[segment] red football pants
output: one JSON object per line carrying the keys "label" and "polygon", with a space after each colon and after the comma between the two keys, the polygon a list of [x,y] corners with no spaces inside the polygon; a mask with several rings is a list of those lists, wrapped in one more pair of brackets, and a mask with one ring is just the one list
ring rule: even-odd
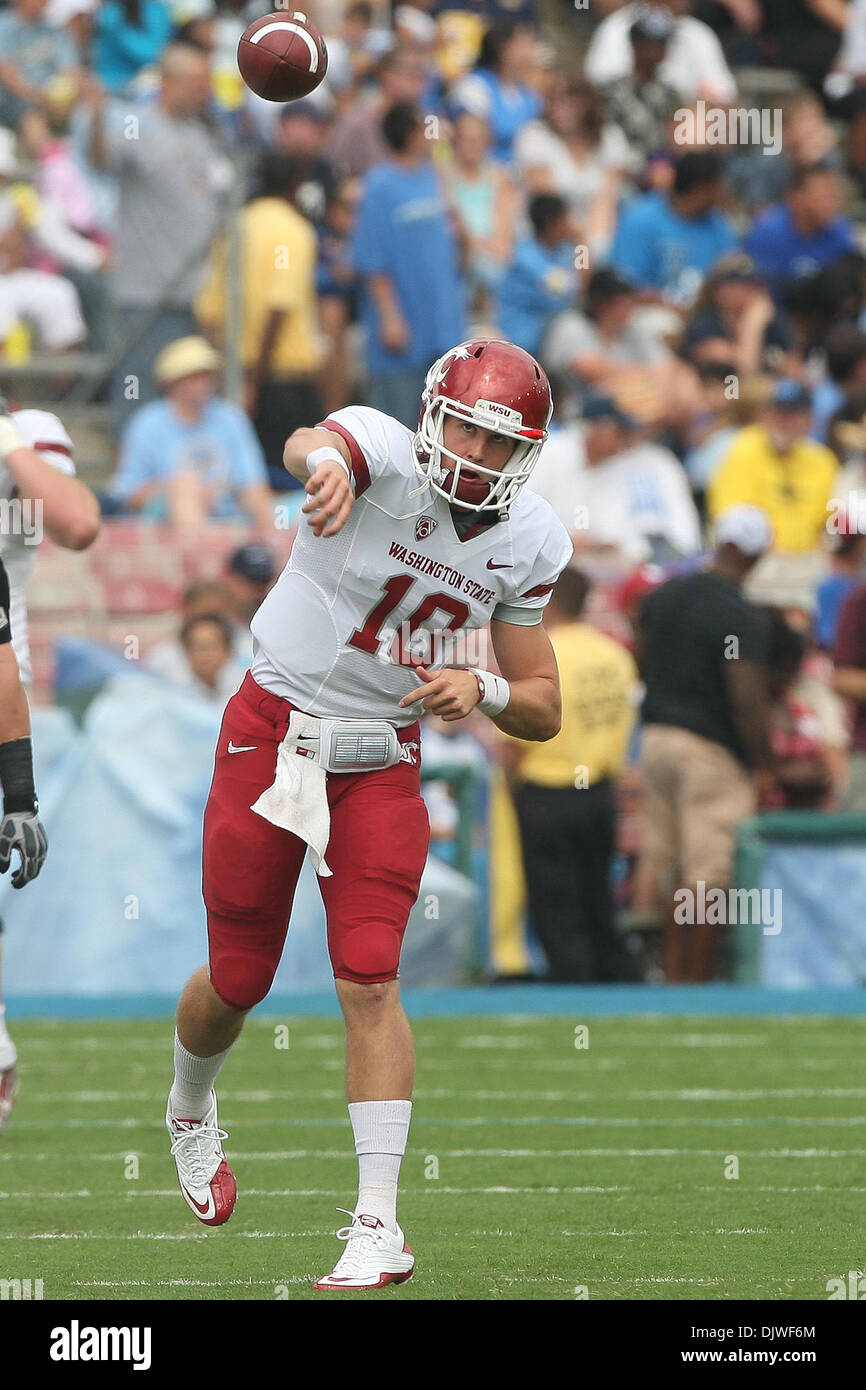
{"label": "red football pants", "polygon": [[[203,895],[207,911],[211,983],[225,1004],[248,1010],[267,995],[282,954],[296,887],[307,846],[299,837],[268,822],[249,808],[274,781],[278,746],[287,731],[292,704],[260,688],[249,673],[226,709],[217,747],[214,776],[204,818]],[[333,877],[317,878],[327,914],[328,949],[335,977],[360,982],[382,982],[396,977],[407,918],[417,897],[429,843],[429,821],[420,790],[418,723],[397,732],[402,745],[414,743],[413,759],[385,769],[346,774],[326,774],[331,827],[325,858]]]}

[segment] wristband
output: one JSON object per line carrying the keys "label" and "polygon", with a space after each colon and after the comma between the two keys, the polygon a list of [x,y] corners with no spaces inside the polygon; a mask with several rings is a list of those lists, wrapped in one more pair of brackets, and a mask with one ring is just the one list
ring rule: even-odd
{"label": "wristband", "polygon": [[0,456],[4,461],[9,454],[17,449],[26,447],[25,442],[15,422],[7,415],[0,415]]}
{"label": "wristband", "polygon": [[355,483],[350,467],[335,447],[326,445],[310,452],[306,457],[306,462],[310,476],[324,461],[335,461],[343,468],[351,485]]}
{"label": "wristband", "polygon": [[511,695],[510,683],[504,678],[489,671],[473,668],[469,668],[475,676],[479,687],[480,699],[477,708],[483,713],[491,717],[495,717],[505,709],[509,702]]}
{"label": "wristband", "polygon": [[0,744],[0,776],[4,797],[4,814],[19,812],[36,812],[38,808],[34,785],[31,741],[28,736]]}

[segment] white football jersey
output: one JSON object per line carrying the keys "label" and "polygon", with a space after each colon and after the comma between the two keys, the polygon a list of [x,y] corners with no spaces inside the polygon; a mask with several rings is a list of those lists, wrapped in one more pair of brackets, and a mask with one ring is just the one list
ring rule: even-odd
{"label": "white football jersey", "polygon": [[346,524],[335,537],[316,537],[302,518],[288,564],[252,620],[254,680],[306,712],[319,717],[385,719],[398,726],[412,723],[418,712],[397,707],[401,697],[422,683],[409,664],[412,658],[430,666],[485,665],[481,660],[462,661],[449,651],[443,634],[485,628],[491,618],[530,626],[540,621],[554,584],[573,552],[569,536],[546,501],[523,490],[511,507],[509,520],[457,536],[449,504],[422,482],[414,464],[413,433],[396,420],[370,407],[355,406],[336,411],[322,426],[341,434],[350,448],[357,497]]}
{"label": "white football jersey", "polygon": [[[38,519],[29,502],[16,502],[16,483],[10,472],[0,463],[0,555],[7,571],[10,589],[10,617],[12,633],[12,646],[18,662],[21,681],[26,686],[32,681],[25,588],[36,560],[41,531],[41,515],[38,527],[33,524]],[[57,433],[65,436],[65,432],[55,417],[41,411],[25,410],[12,413],[11,418],[15,421],[26,441],[35,447],[44,461],[67,475],[75,475],[75,467],[71,456],[61,452],[56,441],[40,449],[39,424],[49,418],[57,427]]]}

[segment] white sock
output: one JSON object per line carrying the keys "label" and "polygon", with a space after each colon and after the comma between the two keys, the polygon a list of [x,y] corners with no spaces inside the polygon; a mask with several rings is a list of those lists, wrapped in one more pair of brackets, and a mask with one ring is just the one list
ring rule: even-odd
{"label": "white sock", "polygon": [[376,1216],[394,1234],[397,1230],[396,1205],[400,1167],[406,1148],[412,1108],[410,1100],[351,1102],[348,1107],[359,1161],[359,1188],[355,1214]]}
{"label": "white sock", "polygon": [[5,1020],[5,1006],[0,1002],[0,1070],[5,1070],[15,1065],[17,1058],[17,1050],[7,1031]]}
{"label": "white sock", "polygon": [[217,1076],[230,1049],[209,1057],[197,1057],[185,1049],[176,1032],[174,1047],[175,1076],[170,1095],[170,1109],[175,1118],[202,1120],[210,1105],[210,1094]]}

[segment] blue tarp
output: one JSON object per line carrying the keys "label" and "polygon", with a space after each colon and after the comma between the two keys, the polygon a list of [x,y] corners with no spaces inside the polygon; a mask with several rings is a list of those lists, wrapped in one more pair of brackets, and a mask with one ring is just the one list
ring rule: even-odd
{"label": "blue tarp", "polygon": [[[111,679],[90,707],[81,730],[60,710],[34,711],[37,784],[49,841],[49,855],[39,878],[23,890],[12,890],[8,875],[0,881],[0,915],[5,925],[4,983],[7,996],[178,994],[188,976],[206,960],[205,914],[201,896],[201,822],[210,783],[221,712],[195,695],[137,673]],[[474,917],[474,889],[469,879],[431,858],[407,932],[400,977],[409,985],[444,985],[460,982],[469,953]],[[325,918],[315,878],[307,860],[297,892],[289,937],[275,988],[293,992],[329,989],[332,980],[325,942]]]}

